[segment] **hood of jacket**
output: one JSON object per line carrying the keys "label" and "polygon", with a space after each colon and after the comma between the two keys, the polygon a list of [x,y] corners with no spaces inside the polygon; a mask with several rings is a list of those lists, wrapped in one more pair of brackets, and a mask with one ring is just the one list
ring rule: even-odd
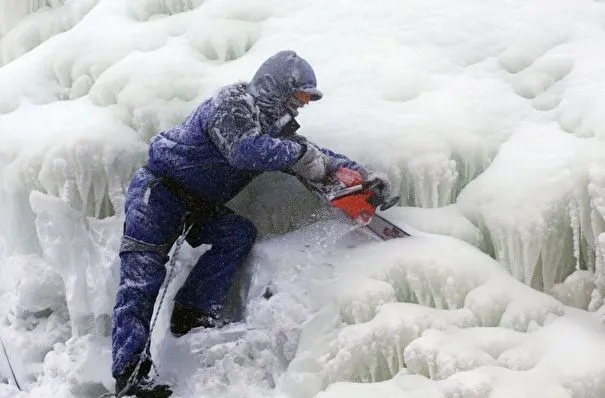
{"label": "hood of jacket", "polygon": [[278,52],[263,63],[253,77],[248,86],[248,91],[255,99],[260,110],[263,124],[271,125],[287,114],[297,115],[296,109],[291,106],[291,100],[295,92],[300,91],[310,93],[312,101],[321,99],[322,95],[321,91],[317,89],[317,82],[315,74],[311,65],[294,51],[288,50]]}

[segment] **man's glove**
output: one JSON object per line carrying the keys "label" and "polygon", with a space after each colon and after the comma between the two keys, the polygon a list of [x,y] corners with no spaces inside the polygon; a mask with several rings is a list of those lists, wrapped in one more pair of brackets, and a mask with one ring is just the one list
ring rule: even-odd
{"label": "man's glove", "polygon": [[330,162],[330,158],[313,145],[307,144],[304,154],[302,156],[290,169],[293,173],[310,182],[318,182],[323,181],[328,173],[328,166]]}
{"label": "man's glove", "polygon": [[380,172],[374,171],[369,171],[367,174],[366,181],[378,180],[378,183],[374,189],[377,195],[382,201],[386,201],[391,195],[392,189],[392,185],[386,174]]}

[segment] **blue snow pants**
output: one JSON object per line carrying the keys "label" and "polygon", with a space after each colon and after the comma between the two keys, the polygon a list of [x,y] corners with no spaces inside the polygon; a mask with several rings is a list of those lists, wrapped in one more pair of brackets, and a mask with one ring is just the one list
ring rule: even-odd
{"label": "blue snow pants", "polygon": [[[141,169],[135,175],[129,186],[126,204],[124,234],[132,244],[122,246],[120,253],[121,265],[119,286],[114,311],[112,330],[112,373],[114,377],[122,375],[137,363],[149,337],[151,320],[156,299],[166,275],[165,265],[168,260],[168,252],[182,231],[184,218],[187,211],[185,204],[161,184],[149,186],[155,177],[145,169]],[[235,273],[250,251],[256,238],[256,229],[250,221],[226,209],[193,228],[187,237],[188,243],[194,247],[204,244],[213,245],[199,259],[175,297],[175,301],[184,306],[202,311],[215,316],[219,316]]]}

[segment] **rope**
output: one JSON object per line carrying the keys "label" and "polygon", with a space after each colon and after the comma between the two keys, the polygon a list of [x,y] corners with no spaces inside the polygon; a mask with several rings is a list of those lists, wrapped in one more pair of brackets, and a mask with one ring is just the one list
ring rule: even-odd
{"label": "rope", "polygon": [[15,374],[7,352],[6,347],[4,343],[4,341],[1,336],[0,338],[0,342],[2,346],[3,351],[7,361],[9,369],[11,373],[14,382],[19,391],[22,391]]}
{"label": "rope", "polygon": [[[174,252],[169,263],[169,272],[163,284],[164,289],[161,296],[157,307],[153,315],[148,338],[144,349],[140,356],[137,364],[130,376],[125,387],[121,391],[116,394],[110,393],[105,393],[98,398],[114,397],[119,398],[124,397],[129,389],[135,385],[138,381],[138,373],[144,361],[148,359],[152,333],[156,325],[159,314],[161,308],[167,292],[167,289],[174,275],[176,259],[181,247],[183,244],[194,223],[188,226],[184,224],[183,231],[177,240]],[[158,373],[157,368],[153,365],[156,373]]]}

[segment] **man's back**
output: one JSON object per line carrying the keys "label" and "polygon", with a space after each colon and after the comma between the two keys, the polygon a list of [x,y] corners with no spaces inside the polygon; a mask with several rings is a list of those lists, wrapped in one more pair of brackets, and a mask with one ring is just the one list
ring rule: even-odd
{"label": "man's back", "polygon": [[[207,132],[222,109],[221,104],[226,101],[232,102],[247,101],[244,83],[225,87],[214,96],[205,101],[182,123],[153,137],[150,144],[148,166],[153,173],[159,176],[166,175],[174,178],[184,185],[193,192],[211,202],[224,203],[234,196],[259,173],[249,170],[242,170],[231,165]],[[229,95],[224,95],[227,90]]]}

